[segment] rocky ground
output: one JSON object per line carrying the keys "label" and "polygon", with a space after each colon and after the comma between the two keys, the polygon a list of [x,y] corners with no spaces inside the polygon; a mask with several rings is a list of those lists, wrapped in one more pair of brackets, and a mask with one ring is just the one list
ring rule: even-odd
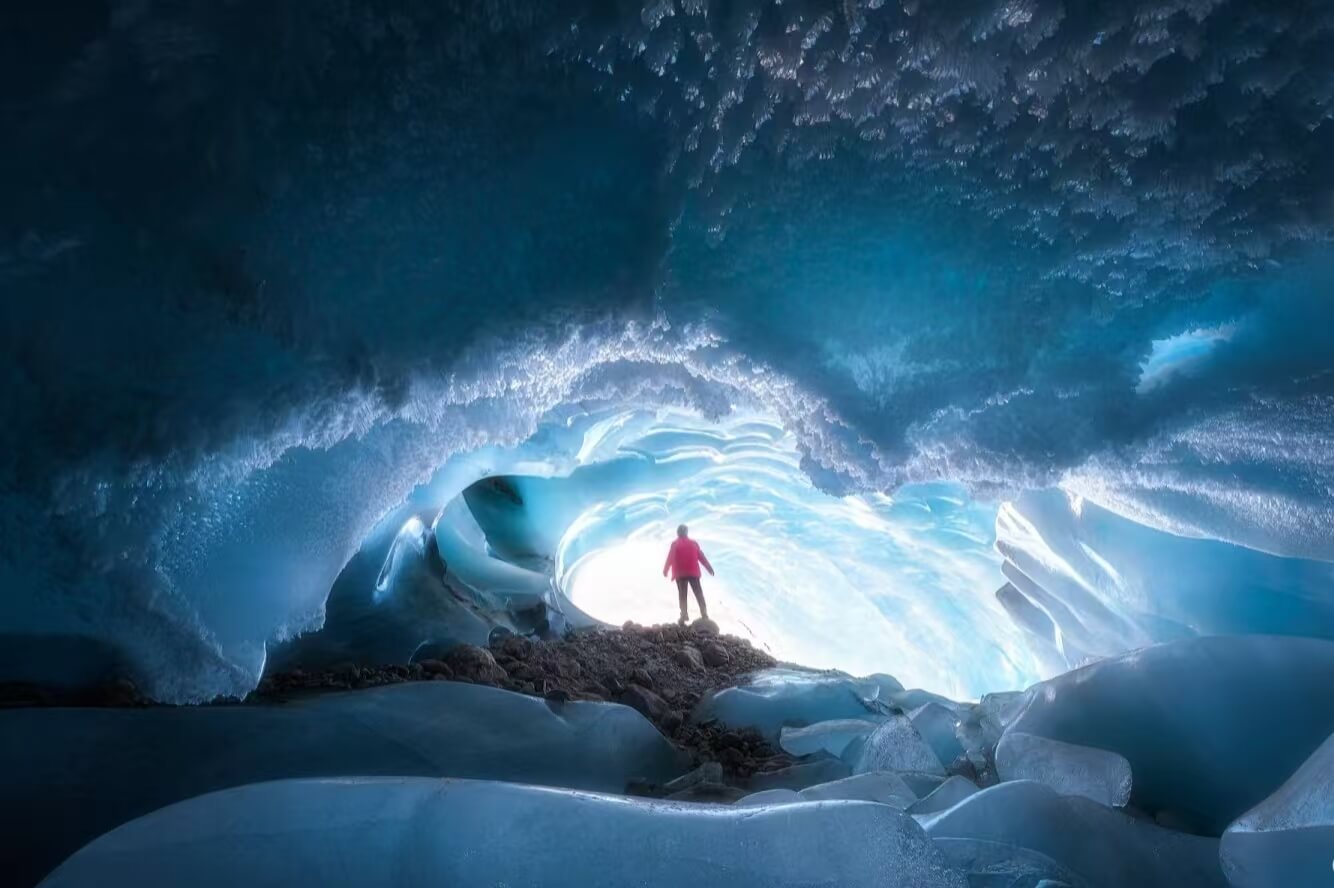
{"label": "rocky ground", "polygon": [[[690,753],[696,765],[718,762],[725,781],[741,782],[756,772],[786,767],[793,759],[770,745],[752,730],[732,731],[714,723],[697,724],[687,721],[688,712],[710,691],[737,684],[754,671],[776,665],[776,661],[743,639],[720,634],[712,621],[699,620],[689,626],[663,625],[644,627],[629,622],[620,630],[577,632],[555,641],[537,641],[518,636],[505,636],[488,649],[467,645],[456,646],[433,658],[406,665],[367,666],[347,662],[319,671],[294,670],[267,676],[245,702],[277,702],[307,693],[352,689],[417,680],[454,680],[483,684],[541,697],[558,704],[570,700],[619,702],[637,709],[678,746]],[[659,794],[659,787],[638,787],[640,792]]]}
{"label": "rocky ground", "polygon": [[[350,690],[411,681],[450,680],[483,684],[544,698],[557,705],[570,700],[617,702],[637,709],[699,765],[716,763],[722,774],[721,783],[740,784],[755,773],[789,766],[794,760],[752,730],[729,730],[716,723],[691,723],[686,716],[711,691],[741,683],[748,674],[777,664],[772,657],[754,648],[747,640],[721,634],[711,621],[699,620],[688,626],[627,624],[619,630],[589,630],[546,642],[511,635],[497,640],[489,650],[465,644],[439,652],[438,657],[408,664],[360,664],[347,662],[316,670],[295,669],[265,676],[258,688],[243,701],[219,701],[215,705],[273,705],[308,694]],[[104,684],[75,690],[60,690],[30,685],[0,686],[0,706],[95,706],[118,707],[151,705],[127,679],[119,678]],[[638,792],[661,795],[672,790],[655,787],[631,787]]]}

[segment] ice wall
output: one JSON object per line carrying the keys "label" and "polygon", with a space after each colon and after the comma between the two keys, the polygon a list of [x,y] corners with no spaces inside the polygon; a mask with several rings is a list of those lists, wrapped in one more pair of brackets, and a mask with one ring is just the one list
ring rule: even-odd
{"label": "ice wall", "polygon": [[[229,4],[93,4],[25,13],[6,34],[0,144],[0,353],[5,354],[0,420],[0,626],[9,634],[104,644],[154,696],[185,701],[251,687],[272,642],[320,626],[333,582],[390,517],[453,455],[526,441],[548,412],[568,403],[690,407],[716,418],[737,398],[760,402],[794,437],[804,473],[824,491],[892,494],[904,484],[948,480],[994,500],[1057,484],[1154,528],[1241,544],[1276,555],[1329,560],[1334,549],[1330,286],[1330,9],[1303,2],[969,5],[794,2],[595,4],[390,2],[311,17],[280,5],[247,0]],[[1231,335],[1151,388],[1139,384],[1155,342],[1227,325]]]}

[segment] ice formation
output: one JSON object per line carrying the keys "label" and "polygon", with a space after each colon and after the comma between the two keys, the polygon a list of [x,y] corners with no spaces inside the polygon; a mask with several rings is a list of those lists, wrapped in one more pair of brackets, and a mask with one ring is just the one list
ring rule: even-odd
{"label": "ice formation", "polygon": [[781,888],[835,883],[850,888],[966,888],[965,876],[950,868],[913,819],[886,806],[857,802],[827,802],[750,809],[640,801],[618,797],[495,783],[395,778],[362,779],[285,781],[224,791],[185,802],[123,826],[80,851],[41,884],[46,888],[74,888],[107,884],[224,886],[307,883],[350,888],[435,884],[540,885],[557,878],[564,884],[609,888],[631,885],[660,888],[689,883]]}
{"label": "ice formation", "polygon": [[[667,408],[720,424],[757,410],[786,434],[773,482],[702,475],[755,504],[751,515],[683,488],[680,504],[748,552],[795,532],[832,556],[783,592],[791,621],[816,612],[848,624],[792,654],[859,673],[894,669],[907,683],[961,698],[1023,685],[1092,656],[1182,634],[1260,629],[1330,636],[1331,464],[1330,171],[1329,11],[1323,4],[1137,0],[1069,9],[1058,3],[701,2],[420,4],[395,0],[371,10],[339,8],[317,21],[253,0],[221,8],[90,4],[77,15],[34,13],[8,29],[17,46],[0,155],[0,261],[5,367],[0,624],[8,634],[98,647],[158,700],[195,701],[253,688],[273,646],[361,607],[325,605],[339,574],[376,577],[408,517],[429,525],[473,481],[499,473],[559,477],[581,464],[582,436],[560,426],[585,407],[609,423]],[[1025,492],[1057,487],[1135,523],[1210,543],[1149,546],[1142,561],[1105,539],[1069,563],[1081,579],[1117,575],[1088,594],[1029,563],[1006,622],[976,588],[995,578],[990,509]],[[496,582],[514,608],[546,597],[543,571],[513,562],[515,537],[493,521],[485,543],[456,507],[435,530],[453,545],[454,589],[485,598]],[[571,586],[665,519],[609,500],[567,550],[588,555]],[[1206,597],[1210,563],[1265,571],[1260,609],[1235,582]],[[415,609],[440,591],[410,576],[389,597]],[[1157,566],[1170,545],[1184,587],[1160,589]],[[896,535],[899,552],[871,552],[872,534]],[[1059,552],[1063,520],[1036,533]],[[864,644],[836,644],[852,624],[865,625]],[[902,661],[866,662],[877,640]],[[765,585],[782,576],[736,556]],[[905,484],[950,484],[892,500]],[[1257,561],[1257,550],[1303,562]]]}
{"label": "ice formation", "polygon": [[1334,733],[1275,793],[1232,823],[1222,837],[1220,850],[1223,869],[1233,888],[1258,888],[1271,885],[1317,885],[1330,878],[1334,857],[1330,849],[1334,841],[1334,739]]}
{"label": "ice formation", "polygon": [[[1239,636],[1183,640],[1104,660],[1036,686],[1026,708],[1006,730],[1115,752],[1128,761],[1133,777],[1134,801],[1148,810],[1167,810],[1199,829],[1218,836],[1229,822],[1271,794],[1334,730],[1334,697],[1328,693],[1329,677],[1334,674],[1334,641],[1266,636]],[[1203,750],[1208,754],[1182,754],[1186,750]]]}
{"label": "ice formation", "polygon": [[426,682],[323,695],[282,705],[119,709],[7,709],[0,712],[0,756],[8,765],[0,813],[0,826],[9,838],[0,851],[0,864],[18,881],[34,879],[82,844],[117,825],[162,806],[214,790],[278,778],[381,774],[487,778],[620,793],[632,779],[663,782],[686,768],[684,759],[639,712],[613,704],[569,702],[556,711],[543,700],[491,688],[450,682]]}
{"label": "ice formation", "polygon": [[1082,796],[1109,807],[1122,807],[1129,801],[1132,787],[1132,774],[1129,762],[1122,756],[1114,752],[1052,740],[1013,730],[1005,734],[995,751],[996,772],[1002,780],[1031,780],[1045,785],[1063,794]]}

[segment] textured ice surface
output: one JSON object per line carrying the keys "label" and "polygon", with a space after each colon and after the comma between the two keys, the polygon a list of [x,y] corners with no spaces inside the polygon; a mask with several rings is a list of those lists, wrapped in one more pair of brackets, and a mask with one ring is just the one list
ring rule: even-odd
{"label": "textured ice surface", "polygon": [[874,801],[904,810],[917,799],[914,793],[897,773],[890,771],[877,771],[852,776],[826,783],[819,784],[800,790],[800,795],[805,799],[813,801],[837,799]]}
{"label": "textured ice surface", "polygon": [[1036,686],[1027,708],[1008,729],[1117,752],[1129,760],[1134,778],[1134,803],[1147,810],[1167,809],[1185,816],[1194,827],[1217,835],[1234,819],[1275,791],[1334,729],[1334,694],[1329,693],[1329,677],[1334,674],[1334,641],[1271,636],[1192,638],[1152,647],[1090,665]]}
{"label": "textured ice surface", "polygon": [[965,752],[956,735],[956,731],[959,720],[953,708],[937,702],[928,702],[908,713],[913,726],[926,741],[942,764],[948,765]]}
{"label": "textured ice surface", "polygon": [[[1027,493],[1002,507],[997,520],[997,548],[1006,558],[1003,570],[1011,585],[1003,590],[1002,603],[1028,628],[1035,643],[1073,668],[1088,656],[1106,656],[1153,643],[1197,635],[1265,633],[1334,637],[1334,564],[1297,558],[1282,558],[1218,541],[1177,536],[1138,524],[1071,493],[1048,490]],[[1021,616],[1031,611],[1042,614],[1038,624]]]}
{"label": "textured ice surface", "polygon": [[917,771],[944,774],[943,765],[931,748],[906,716],[898,715],[890,717],[876,728],[866,739],[853,769],[855,773],[890,770],[899,771]]}
{"label": "textured ice surface", "polygon": [[684,884],[771,888],[838,884],[851,888],[966,888],[964,876],[946,868],[943,857],[912,819],[883,805],[837,802],[752,808],[665,803],[500,783],[450,780],[349,778],[341,780],[298,780],[246,786],[187,801],[121,827],[80,851],[42,883],[47,888],[117,885],[164,886],[276,886],[302,884],[351,888],[435,885],[569,886],[573,888],[672,888]]}
{"label": "textured ice surface", "polygon": [[907,809],[908,813],[915,815],[937,814],[950,808],[979,791],[977,786],[971,781],[959,775],[952,775],[928,794],[911,804]]}
{"label": "textured ice surface", "polygon": [[932,838],[963,838],[1012,845],[1038,852],[1075,873],[1097,888],[1183,888],[1210,888],[1226,884],[1218,866],[1218,840],[1170,831],[1078,796],[1062,796],[1040,784],[1029,781],[1003,783],[978,792],[947,811],[924,820],[925,829]]}
{"label": "textured ice surface", "polygon": [[1013,730],[1006,733],[996,750],[995,760],[997,773],[1002,780],[1031,780],[1044,784],[1062,794],[1083,796],[1106,806],[1121,807],[1128,802],[1132,788],[1132,775],[1129,761],[1115,752],[1052,740]]}
{"label": "textured ice surface", "polygon": [[818,723],[800,728],[784,727],[780,734],[780,745],[783,750],[795,756],[801,756],[823,751],[839,757],[853,740],[864,737],[874,730],[876,723],[866,719],[837,719]]}
{"label": "textured ice surface", "polygon": [[118,824],[162,806],[209,791],[258,781],[292,777],[366,774],[474,777],[618,792],[631,780],[642,777],[661,784],[686,767],[663,736],[635,710],[613,704],[570,702],[553,709],[542,699],[452,681],[396,685],[294,700],[285,704],[135,709],[0,709],[0,756],[8,775],[0,785],[0,831],[10,839],[0,845],[0,866],[31,881],[83,843]]}
{"label": "textured ice surface", "polygon": [[752,727],[774,742],[778,742],[783,726],[804,727],[820,722],[853,719],[878,721],[886,710],[877,702],[885,686],[885,682],[874,677],[859,679],[838,673],[821,673],[779,668],[758,673],[746,685],[721,690],[703,700],[692,716],[697,722],[715,718],[733,728]]}
{"label": "textured ice surface", "polygon": [[1231,824],[1221,839],[1220,854],[1223,869],[1234,888],[1267,888],[1271,886],[1318,886],[1334,880],[1334,735],[1330,736],[1303,765],[1273,794]]}
{"label": "textured ice surface", "polygon": [[1032,850],[998,842],[981,840],[937,837],[933,841],[952,866],[967,872],[970,888],[1070,888],[1089,888],[1093,884],[1081,878],[1049,857]]}

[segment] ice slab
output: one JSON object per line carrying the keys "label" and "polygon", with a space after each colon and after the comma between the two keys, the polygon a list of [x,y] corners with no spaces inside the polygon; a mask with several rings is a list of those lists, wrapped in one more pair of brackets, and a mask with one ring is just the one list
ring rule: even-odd
{"label": "ice slab", "polygon": [[779,788],[752,793],[738,800],[734,805],[740,807],[759,807],[780,804],[788,804],[801,802],[806,800],[797,792],[789,789]]}
{"label": "ice slab", "polygon": [[1035,686],[1026,708],[1008,730],[1114,751],[1128,759],[1134,775],[1134,804],[1149,811],[1165,809],[1180,812],[1197,830],[1219,835],[1230,822],[1274,792],[1334,730],[1334,695],[1329,690],[1329,677],[1334,674],[1334,642],[1318,639],[1271,636],[1232,636],[1189,639],[1151,647],[1092,664]]}
{"label": "ice slab", "polygon": [[353,774],[475,777],[617,792],[635,778],[661,784],[687,767],[671,744],[635,710],[613,704],[573,702],[553,707],[540,699],[482,686],[449,682],[421,682],[298,699],[288,704],[134,709],[0,709],[0,756],[6,775],[0,786],[0,867],[20,884],[30,884],[80,845],[123,822],[163,806],[213,790],[278,778]]}
{"label": "ice slab", "polygon": [[781,769],[772,771],[755,773],[749,780],[750,788],[757,791],[780,788],[799,791],[808,787],[845,778],[851,775],[851,768],[845,763],[836,759],[818,759],[811,762],[804,762]]}
{"label": "ice slab", "polygon": [[858,802],[824,802],[754,808],[657,802],[504,783],[413,778],[351,778],[339,780],[294,780],[239,787],[180,803],[118,828],[78,852],[43,883],[43,888],[119,885],[211,887],[312,885],[335,888],[447,885],[579,886],[583,888],[673,888],[685,884],[763,888],[832,885],[860,888],[967,888],[964,875],[947,867],[943,856],[912,819],[885,806]]}
{"label": "ice slab", "polygon": [[1129,801],[1132,785],[1131,765],[1123,756],[1110,751],[1056,741],[1018,731],[1008,731],[996,749],[996,768],[1001,780],[1035,780],[1064,795],[1079,795],[1110,807],[1122,807]]}
{"label": "ice slab", "polygon": [[859,719],[838,719],[818,723],[802,728],[783,727],[780,733],[780,747],[793,756],[803,756],[823,751],[835,756],[840,756],[852,741],[866,736],[876,727],[876,722]]}
{"label": "ice slab", "polygon": [[1334,738],[1333,734],[1276,792],[1230,825],[1221,839],[1220,854],[1223,869],[1234,888],[1334,884]]}
{"label": "ice slab", "polygon": [[889,770],[862,774],[808,787],[800,791],[801,797],[807,800],[858,800],[871,801],[889,805],[904,810],[916,800],[916,796],[899,775]]}
{"label": "ice slab", "polygon": [[936,702],[928,702],[910,712],[909,716],[913,725],[932,749],[941,763],[947,765],[963,754],[964,750],[956,735],[959,719],[954,710]]}
{"label": "ice slab", "polygon": [[859,679],[838,672],[814,672],[780,668],[757,673],[746,685],[724,689],[704,699],[691,717],[697,721],[716,719],[732,728],[753,727],[772,742],[778,742],[783,727],[803,727],[825,721],[849,719],[877,720],[887,709],[880,701],[881,694],[892,693],[897,683],[889,676],[877,675]]}
{"label": "ice slab", "polygon": [[1081,877],[1093,888],[1182,888],[1219,888],[1226,884],[1218,863],[1218,840],[1170,831],[1079,796],[1063,796],[1033,781],[1015,781],[984,789],[951,808],[924,821],[925,830],[935,839],[948,838],[981,840],[1020,847],[1042,854]]}
{"label": "ice slab", "polygon": [[972,781],[960,776],[954,775],[949,777],[941,784],[924,797],[912,803],[907,809],[908,813],[915,815],[935,814],[947,810],[980,790]]}
{"label": "ice slab", "polygon": [[872,771],[919,771],[944,775],[944,768],[934,752],[906,716],[896,715],[888,718],[866,738],[859,757],[853,768],[854,773],[866,773]]}

